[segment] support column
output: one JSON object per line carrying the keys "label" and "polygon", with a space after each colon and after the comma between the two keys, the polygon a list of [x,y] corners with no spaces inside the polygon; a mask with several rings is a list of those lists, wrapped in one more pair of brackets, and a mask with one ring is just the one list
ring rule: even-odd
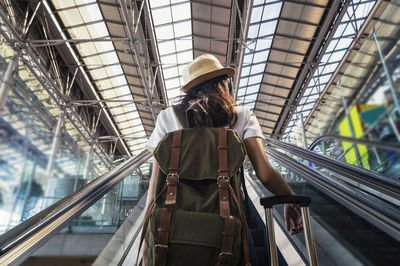
{"label": "support column", "polygon": [[11,84],[13,83],[14,74],[18,66],[18,60],[22,51],[18,50],[11,59],[3,76],[0,87],[0,113],[3,111],[6,101],[8,95],[11,88]]}
{"label": "support column", "polygon": [[86,156],[85,161],[84,170],[83,179],[89,179],[90,164],[91,162],[93,151],[92,146]]}
{"label": "support column", "polygon": [[303,113],[300,113],[301,125],[302,129],[303,141],[303,148],[306,149],[307,149],[307,144],[306,135],[304,121],[303,117]]}
{"label": "support column", "polygon": [[[338,81],[338,85],[340,89],[343,105],[348,122],[351,133],[352,138],[356,138],[354,129],[350,114],[348,108],[346,100],[344,96],[343,89],[340,80]],[[353,144],[354,149],[355,151],[357,162],[359,166],[363,167],[363,166],[360,153],[357,144]]]}
{"label": "support column", "polygon": [[394,101],[395,106],[399,114],[400,114],[400,106],[396,91],[395,90],[394,82],[391,74],[387,65],[377,37],[374,31],[373,33],[373,37],[381,60],[384,71],[384,72],[389,83],[389,87]]}
{"label": "support column", "polygon": [[46,171],[46,174],[47,178],[51,178],[51,173],[53,169],[55,161],[58,151],[59,145],[61,140],[62,130],[64,122],[64,116],[62,113],[58,119],[57,124],[55,131],[55,134],[53,138],[53,141],[51,151],[50,153]]}
{"label": "support column", "polygon": [[26,219],[30,218],[29,214],[29,210],[26,216],[25,213],[27,211],[28,203],[31,197],[32,185],[34,180],[35,170],[36,172],[37,159],[38,158],[34,157],[32,163],[32,167],[29,172],[27,178],[27,185],[23,199],[23,206],[20,221],[24,221]]}
{"label": "support column", "polygon": [[[320,137],[324,134],[322,134],[322,129],[320,127],[320,122],[317,116],[316,118],[317,124],[319,131],[319,135]],[[320,144],[321,150],[324,155],[326,155],[325,144],[325,142],[320,142]]]}

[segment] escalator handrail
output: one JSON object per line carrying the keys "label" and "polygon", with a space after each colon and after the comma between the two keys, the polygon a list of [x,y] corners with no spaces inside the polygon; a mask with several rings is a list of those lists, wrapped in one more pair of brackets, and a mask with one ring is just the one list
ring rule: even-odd
{"label": "escalator handrail", "polygon": [[314,149],[320,142],[328,140],[336,140],[348,142],[353,143],[361,144],[374,147],[376,148],[395,151],[400,152],[400,145],[395,143],[384,143],[376,141],[367,140],[348,137],[336,135],[325,135],[323,136],[317,137],[307,149],[313,151]]}
{"label": "escalator handrail", "polygon": [[393,211],[391,207],[387,209],[379,202],[375,199],[350,190],[338,182],[336,182],[325,177],[319,172],[314,169],[307,167],[297,160],[281,152],[271,149],[267,150],[267,154],[287,168],[299,175],[308,182],[326,194],[343,203],[346,203],[345,206],[358,210],[358,214],[370,222],[374,224],[386,232],[394,238],[400,240],[400,216],[397,212]]}
{"label": "escalator handrail", "polygon": [[[131,158],[94,180],[75,192],[43,210],[37,214],[20,224],[0,236],[0,263],[14,249],[19,246],[23,245],[34,239],[42,243],[44,238],[48,239],[52,235],[57,233],[64,226],[68,224],[78,215],[94,204],[100,198],[117,185],[132,171],[138,168],[141,164],[149,159],[152,155],[149,151],[145,150],[136,156]],[[26,257],[27,254],[20,252],[19,257]],[[34,251],[27,248],[26,253],[30,254]],[[44,236],[42,231],[46,228],[51,228],[45,232]],[[65,219],[59,219],[65,215]]]}
{"label": "escalator handrail", "polygon": [[267,144],[273,145],[291,153],[292,154],[300,157],[310,161],[319,165],[327,169],[335,172],[347,177],[348,178],[359,183],[366,185],[375,189],[398,200],[400,199],[400,183],[392,179],[383,176],[374,172],[330,158],[310,151],[296,146],[291,144],[282,142],[276,139],[266,138]]}

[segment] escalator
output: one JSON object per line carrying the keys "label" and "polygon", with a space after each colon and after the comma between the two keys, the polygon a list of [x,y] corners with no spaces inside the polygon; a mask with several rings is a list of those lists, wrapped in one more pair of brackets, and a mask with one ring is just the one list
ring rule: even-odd
{"label": "escalator", "polygon": [[[311,214],[319,265],[396,265],[400,248],[400,217],[399,206],[400,185],[397,180],[391,179],[370,171],[335,160],[279,141],[268,139],[267,153],[273,166],[279,170],[297,194],[309,195],[312,199]],[[144,152],[128,160],[69,196],[61,200],[0,236],[0,265],[21,264],[33,254],[47,241],[58,234],[60,230],[68,225],[78,216],[124,179],[127,174],[149,160],[150,152]],[[146,195],[144,195],[97,258],[93,265],[132,265],[137,252],[139,234],[144,213],[143,209]],[[263,208],[259,205],[259,198],[270,194],[256,178],[250,164],[246,162],[245,167],[246,185],[251,203],[251,211],[252,233],[257,256],[262,266],[268,259],[266,255],[266,243],[263,231],[265,221]],[[303,235],[289,236],[284,227],[283,214],[283,206],[277,206],[275,214],[277,240],[280,256],[280,265],[308,265],[308,260]]]}

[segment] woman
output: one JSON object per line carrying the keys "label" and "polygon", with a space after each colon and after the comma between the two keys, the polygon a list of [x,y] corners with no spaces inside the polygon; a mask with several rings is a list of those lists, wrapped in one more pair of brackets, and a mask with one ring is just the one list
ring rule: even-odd
{"label": "woman", "polygon": [[[268,161],[266,154],[264,150],[265,142],[259,123],[253,113],[246,108],[235,105],[233,98],[229,93],[227,79],[233,76],[235,72],[233,68],[224,68],[214,56],[206,54],[195,58],[183,71],[183,79],[185,84],[181,89],[185,94],[178,105],[175,109],[183,113],[194,103],[198,102],[204,107],[211,118],[214,127],[228,127],[234,129],[243,140],[250,160],[255,170],[257,176],[268,190],[277,195],[291,195],[293,192],[287,183],[276,170],[272,168]],[[161,139],[168,133],[184,128],[175,113],[174,108],[170,107],[161,111],[157,119],[156,126],[146,146],[149,150],[153,151]],[[299,206],[294,205],[285,205],[285,219],[287,230],[291,230],[292,235],[302,231],[302,224]],[[155,180],[159,169],[158,163],[154,159],[152,176],[151,176],[146,204],[146,210],[149,205],[154,191]],[[143,254],[147,254],[145,246]]]}

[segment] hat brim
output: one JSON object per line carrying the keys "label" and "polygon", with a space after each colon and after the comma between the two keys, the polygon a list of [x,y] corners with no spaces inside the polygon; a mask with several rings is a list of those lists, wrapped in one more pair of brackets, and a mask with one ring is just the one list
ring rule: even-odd
{"label": "hat brim", "polygon": [[197,77],[186,84],[181,88],[181,91],[185,93],[187,92],[194,87],[211,79],[215,78],[219,76],[226,75],[230,78],[234,75],[235,71],[235,69],[230,67],[225,67],[227,68],[223,68],[206,73]]}

